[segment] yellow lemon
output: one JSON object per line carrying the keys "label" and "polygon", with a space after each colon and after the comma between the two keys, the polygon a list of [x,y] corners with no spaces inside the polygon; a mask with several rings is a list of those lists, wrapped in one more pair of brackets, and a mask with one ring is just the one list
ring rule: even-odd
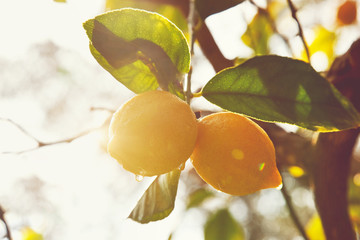
{"label": "yellow lemon", "polygon": [[152,176],[166,173],[178,167],[188,159],[194,148],[197,136],[197,121],[195,115],[188,104],[176,96],[168,92],[155,90],[139,94],[128,101],[114,113],[110,125],[108,149],[109,154],[114,158],[127,170],[137,175],[146,176]]}
{"label": "yellow lemon", "polygon": [[236,195],[244,195],[253,193],[261,189],[277,187],[282,183],[281,177],[276,166],[275,157],[275,152],[273,144],[264,130],[251,120],[238,114],[228,112],[211,114],[205,117],[198,123],[198,136],[195,148],[191,158],[193,166],[202,179],[216,189],[229,194]]}

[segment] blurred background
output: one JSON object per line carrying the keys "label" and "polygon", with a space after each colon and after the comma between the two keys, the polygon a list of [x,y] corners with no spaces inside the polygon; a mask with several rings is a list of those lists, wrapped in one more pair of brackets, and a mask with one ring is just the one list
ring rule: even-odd
{"label": "blurred background", "polygon": [[[82,26],[86,20],[117,6],[116,1],[94,0],[69,0],[65,2],[46,0],[14,0],[10,1],[0,0],[0,25],[2,31],[0,41],[0,204],[5,211],[5,216],[14,240],[27,239],[71,240],[80,239],[94,240],[101,239],[170,239],[204,239],[204,228],[210,225],[213,214],[220,209],[226,209],[233,217],[245,239],[286,240],[298,240],[303,239],[294,226],[281,192],[276,189],[265,190],[243,197],[234,197],[215,191],[202,182],[188,163],[181,177],[175,208],[169,217],[157,222],[142,225],[127,218],[135,204],[154,178],[148,178],[138,181],[134,175],[123,170],[121,166],[106,154],[107,130],[111,113],[135,94],[118,82],[95,61],[88,48],[89,41]],[[245,2],[227,10],[208,17],[206,23],[225,57],[240,62],[257,54],[276,54],[306,60],[303,45],[298,35],[298,29],[285,0],[267,1]],[[338,7],[345,1],[339,0],[294,0],[307,42],[310,48],[312,65],[319,72],[326,71],[335,57],[344,53],[360,35],[359,17],[349,25],[342,24],[336,19]],[[320,222],[316,215],[311,185],[305,169],[295,165],[282,169],[285,183],[301,221],[313,239],[324,239],[321,233]],[[216,73],[199,48],[195,45],[193,84],[194,91],[200,88]],[[268,8],[275,20],[278,32],[270,30],[266,33],[267,26],[258,21],[258,8]],[[201,99],[193,101],[193,108],[212,111],[218,109]],[[260,33],[256,46],[250,45],[248,25]],[[350,182],[355,192],[359,190],[360,174],[355,172]],[[6,233],[5,225],[0,221],[0,240]],[[119,1],[121,6],[132,5],[134,1]],[[293,126],[282,126],[288,131],[297,131]],[[38,148],[38,143],[57,143]],[[289,44],[284,44],[284,39],[289,39]]]}

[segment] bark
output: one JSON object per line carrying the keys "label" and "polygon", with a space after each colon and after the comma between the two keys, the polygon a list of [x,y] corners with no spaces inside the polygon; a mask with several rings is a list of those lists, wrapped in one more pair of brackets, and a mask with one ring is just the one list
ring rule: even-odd
{"label": "bark", "polygon": [[[315,164],[314,171],[314,184],[315,200],[327,240],[340,240],[344,239],[351,240],[356,240],[356,235],[349,216],[348,205],[348,181],[350,170],[352,153],[359,133],[359,129],[352,129],[344,131],[331,133],[320,133],[316,143],[314,157]],[[360,40],[357,40],[345,54],[334,61],[327,75],[328,80],[332,82],[345,96],[349,98],[356,108],[360,111]]]}

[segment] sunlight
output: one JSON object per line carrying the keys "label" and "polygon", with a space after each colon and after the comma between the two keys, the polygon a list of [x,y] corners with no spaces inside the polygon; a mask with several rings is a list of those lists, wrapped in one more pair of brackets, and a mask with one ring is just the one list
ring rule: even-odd
{"label": "sunlight", "polygon": [[[212,214],[222,208],[229,210],[239,225],[245,229],[246,238],[272,239],[274,234],[290,233],[283,239],[297,239],[297,231],[292,225],[287,229],[287,222],[291,222],[281,190],[282,183],[275,189],[265,189],[243,197],[233,196],[208,186],[206,178],[201,178],[190,159],[179,167],[182,171],[179,185],[171,184],[177,195],[173,212],[166,218],[146,224],[140,224],[128,218],[131,211],[157,176],[145,177],[128,172],[107,151],[110,120],[113,112],[127,100],[145,89],[143,79],[139,79],[137,91],[128,89],[121,81],[103,68],[90,52],[88,36],[83,26],[84,22],[104,12],[106,0],[40,0],[36,1],[20,0],[0,1],[0,20],[2,24],[0,51],[0,204],[5,210],[5,221],[0,220],[0,240],[6,233],[6,224],[10,226],[14,240],[24,240],[24,233],[33,231],[42,235],[44,239],[60,240],[157,239],[204,239],[204,227]],[[268,0],[249,1],[210,16],[204,20],[225,58],[226,68],[233,64],[237,65],[255,55],[256,49],[244,43],[242,37],[255,16],[266,8]],[[217,48],[216,44],[207,49],[199,41],[195,43],[193,56],[182,65],[187,72],[191,62],[192,74],[184,73],[184,79],[191,75],[191,89],[198,96],[192,100],[190,113],[202,116],[226,110],[208,101],[202,88],[215,74],[216,64],[209,60],[213,50]],[[299,30],[285,2],[272,1],[284,5],[281,12],[272,13],[277,30],[263,37],[265,27],[260,23],[258,39],[269,37],[263,44],[269,53],[303,59],[304,45],[299,36]],[[332,33],[337,35],[334,50],[335,55],[343,54],[359,35],[358,24],[339,28],[333,26],[335,19],[328,16],[336,5],[335,1],[324,0],[325,4],[317,3],[325,9],[320,15],[311,8],[316,4],[299,6],[299,17],[302,23],[306,41],[310,45],[316,38],[314,23],[324,25]],[[312,172],[297,166],[285,167],[278,163],[284,181],[301,219],[306,219],[315,211],[314,198],[311,187],[307,184]],[[270,135],[279,154],[297,162],[298,146],[294,144],[296,136],[306,141],[297,126],[284,123],[276,123],[287,131]],[[263,176],[274,167],[267,164],[257,155],[252,159],[246,145],[238,149],[235,145],[226,152],[237,164],[249,159],[252,170],[235,176],[249,176],[254,173]],[[142,37],[155,33],[153,37],[157,39],[156,30],[135,39],[137,44],[149,41],[152,47],[136,47],[136,51],[150,50],[149,64],[142,67],[152,66],[154,73],[158,71],[152,61],[153,54],[163,61],[164,55],[159,54],[162,46]],[[236,186],[249,187],[248,179],[239,180],[218,168],[214,172],[222,177],[218,185],[220,189],[231,183]],[[326,71],[331,63],[326,54],[318,51],[311,56],[312,65],[316,71]],[[178,51],[179,44],[173,39],[173,32],[164,39],[158,39],[169,51],[179,61],[185,59]],[[303,103],[310,96],[301,86],[296,99],[306,122],[306,111],[313,110],[310,102],[305,109]],[[140,32],[141,27],[149,26],[126,17],[129,32],[123,31],[124,36]],[[224,95],[220,86],[219,100],[242,104],[241,100],[227,97],[240,93],[226,90]],[[155,196],[159,199],[141,203],[162,210],[164,197]],[[175,68],[177,74],[172,83],[179,96],[183,98],[182,87],[177,78],[181,71]],[[178,112],[161,111],[156,115],[162,118],[168,115],[179,119]],[[351,181],[360,188],[360,174],[352,170]],[[168,185],[156,185],[154,192],[169,192]],[[162,146],[145,148],[145,152],[159,152]],[[128,71],[130,83],[137,73],[137,68]],[[191,55],[184,37],[182,53]],[[140,4],[145,1],[127,0],[120,4]],[[259,113],[260,107],[249,105],[246,99],[243,104]],[[198,121],[194,118],[194,142],[197,137]],[[166,60],[167,66],[177,67],[172,58]],[[168,135],[179,140],[179,134],[167,130]],[[170,71],[165,71],[162,80],[166,83]],[[231,90],[236,84],[244,84],[240,81],[225,86]],[[270,80],[276,79],[283,73],[276,71]],[[202,190],[204,194],[190,198],[197,190]],[[213,170],[208,162],[203,167],[208,172]],[[172,145],[166,136],[164,141],[170,150]],[[293,76],[290,68],[286,79],[291,80]],[[94,28],[89,26],[91,43]],[[189,149],[189,156],[194,150],[195,142]],[[164,162],[169,163],[169,156],[164,154]],[[220,85],[227,85],[229,78],[225,79]],[[201,28],[200,24],[194,27],[196,33]],[[283,99],[279,98],[275,103],[280,105]],[[122,141],[129,143],[130,135]],[[190,200],[194,201],[194,205],[188,208]],[[154,77],[154,84],[162,82]],[[186,22],[178,12],[177,17]],[[152,146],[146,140],[144,146]],[[170,10],[164,5],[161,10]],[[262,142],[255,142],[254,148]],[[326,129],[319,125],[318,130]],[[107,48],[112,54],[113,48]]]}
{"label": "sunlight", "polygon": [[48,41],[52,41],[60,46],[80,52],[84,55],[89,56],[88,45],[88,40],[83,31],[82,23],[86,20],[101,12],[104,4],[102,0],[95,0],[90,2],[85,0],[68,1],[66,4],[62,3],[57,3],[50,0],[35,1],[17,0],[11,1],[0,1],[0,21],[3,23],[12,23],[10,24],[2,24],[2,31],[8,33],[2,35],[0,47],[0,57],[13,60],[20,57],[35,43]]}
{"label": "sunlight", "polygon": [[259,171],[263,171],[265,167],[265,163],[263,162],[264,163],[260,163],[259,166]]}

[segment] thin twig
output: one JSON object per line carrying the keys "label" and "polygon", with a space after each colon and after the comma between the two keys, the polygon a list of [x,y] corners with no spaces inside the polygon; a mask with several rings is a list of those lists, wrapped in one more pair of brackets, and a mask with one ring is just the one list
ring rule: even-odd
{"label": "thin twig", "polygon": [[36,138],[33,136],[25,129],[19,124],[12,120],[7,118],[4,118],[0,117],[0,121],[5,121],[10,123],[20,130],[21,132],[32,139],[40,145],[41,141]]}
{"label": "thin twig", "polygon": [[311,63],[310,60],[310,52],[304,36],[303,30],[298,18],[297,17],[297,10],[292,1],[293,0],[287,0],[287,2],[291,11],[292,16],[293,18],[296,22],[298,26],[299,35],[304,46],[305,51],[307,56],[308,62]]}
{"label": "thin twig", "polygon": [[269,21],[269,23],[273,32],[275,33],[282,39],[286,46],[291,56],[294,56],[294,53],[291,47],[290,40],[287,36],[284,35],[279,32],[275,22],[274,20],[269,13],[269,8],[268,10],[269,5],[267,5],[267,8],[263,8],[258,5],[252,0],[248,1],[257,8],[259,13],[261,12],[262,13],[266,15],[266,16]]}
{"label": "thin twig", "polygon": [[283,182],[283,185],[281,191],[289,211],[291,217],[295,225],[299,232],[305,240],[309,240],[309,238],[306,233],[301,223],[292,203],[291,197],[290,196],[287,191],[284,180]]}
{"label": "thin twig", "polygon": [[92,107],[91,106],[90,111],[106,111],[112,114],[116,111],[113,109],[108,108],[104,107]]}
{"label": "thin twig", "polygon": [[49,146],[64,143],[70,143],[76,139],[86,135],[93,131],[98,129],[102,127],[104,125],[91,129],[87,130],[76,135],[72,137],[59,140],[51,142],[44,142],[39,140],[27,131],[19,124],[10,119],[4,118],[0,118],[0,120],[5,121],[6,121],[12,124],[16,127],[27,136],[34,140],[37,144],[37,146],[32,148],[27,149],[20,151],[12,151],[0,152],[3,154],[20,154],[33,151],[40,148],[47,146]]}
{"label": "thin twig", "polygon": [[[195,34],[195,24],[197,13],[195,7],[195,0],[190,0],[189,3],[189,10],[188,21],[188,25],[190,40],[190,51],[191,57],[193,56],[194,52],[194,44],[196,39]],[[191,66],[187,76],[186,89],[186,100],[189,105],[192,96],[191,91],[191,86],[192,68],[192,64]]]}
{"label": "thin twig", "polygon": [[5,212],[1,206],[0,207],[0,220],[4,223],[6,231],[5,236],[8,240],[12,240],[11,232],[10,231],[7,221],[6,221],[4,216],[5,214]]}

